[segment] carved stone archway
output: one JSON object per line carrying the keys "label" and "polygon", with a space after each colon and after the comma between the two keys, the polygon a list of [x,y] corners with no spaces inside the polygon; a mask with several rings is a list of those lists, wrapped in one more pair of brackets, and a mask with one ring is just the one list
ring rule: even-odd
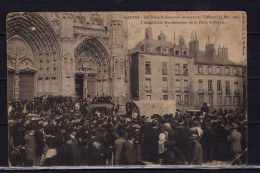
{"label": "carved stone archway", "polygon": [[[94,37],[90,37],[85,38],[76,48],[75,51],[75,67],[76,75],[83,75],[83,83],[84,87],[83,96],[84,98],[89,97],[94,97],[94,95],[100,95],[104,94],[106,95],[110,95],[110,88],[111,84],[110,77],[111,72],[110,68],[109,59],[109,55],[106,49],[98,39]],[[77,85],[76,87],[76,93],[80,93],[77,90]]]}
{"label": "carved stone archway", "polygon": [[[58,40],[53,30],[47,21],[46,21],[37,13],[16,12],[12,13],[9,13],[7,17],[7,47],[8,57],[7,55],[8,62],[7,66],[9,71],[15,71],[14,92],[14,99],[19,99],[19,77],[20,73],[34,73],[34,96],[49,94],[58,94],[61,89],[61,73],[59,73],[61,67],[59,67],[60,57],[60,48]],[[31,54],[27,55],[27,50],[30,50]]]}

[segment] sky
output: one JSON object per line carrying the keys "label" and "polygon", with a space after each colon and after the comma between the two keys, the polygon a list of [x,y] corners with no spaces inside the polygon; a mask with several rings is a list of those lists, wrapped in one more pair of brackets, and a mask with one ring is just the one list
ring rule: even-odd
{"label": "sky", "polygon": [[[246,52],[243,57],[242,50],[242,31],[243,26],[242,21],[242,12],[213,12],[211,13],[205,12],[153,12],[147,13],[141,12],[135,13],[129,13],[125,16],[139,16],[139,19],[127,19],[128,41],[128,45],[129,49],[133,48],[138,43],[145,38],[145,30],[148,26],[152,26],[153,35],[153,39],[157,39],[161,31],[166,35],[166,40],[174,42],[174,32],[175,34],[177,44],[179,40],[179,36],[183,36],[187,47],[189,42],[191,38],[191,33],[195,31],[197,32],[197,37],[199,41],[200,49],[204,51],[209,37],[211,43],[215,44],[216,51],[219,46],[224,47],[228,47],[229,60],[233,61],[238,63],[246,60]],[[175,24],[182,21],[189,23],[190,21],[194,24]],[[143,23],[146,22],[163,22],[163,24],[155,24]],[[185,19],[188,17],[195,17],[198,19]],[[176,22],[174,23],[164,24],[165,21],[170,22]],[[209,24],[210,21],[216,23]],[[206,25],[205,22],[209,22]],[[196,20],[197,24],[194,23]],[[175,18],[177,16],[180,18]],[[246,26],[246,23],[243,25]]]}

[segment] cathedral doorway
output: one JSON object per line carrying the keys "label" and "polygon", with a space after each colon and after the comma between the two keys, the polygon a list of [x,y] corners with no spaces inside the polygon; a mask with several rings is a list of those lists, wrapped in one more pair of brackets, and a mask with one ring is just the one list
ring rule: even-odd
{"label": "cathedral doorway", "polygon": [[81,98],[83,98],[83,88],[84,80],[83,75],[79,74],[77,74],[75,79],[76,95]]}
{"label": "cathedral doorway", "polygon": [[60,65],[60,47],[58,39],[55,35],[55,32],[45,19],[38,13],[28,13],[18,13],[7,15],[7,25],[6,27],[8,31],[6,36],[7,38],[7,64],[8,74],[7,78],[8,88],[8,99],[30,99],[35,96],[39,96],[53,94],[60,94],[62,91],[61,72]]}
{"label": "cathedral doorway", "polygon": [[95,90],[95,75],[88,75],[87,82],[87,97],[93,99],[94,98],[96,94],[94,93],[96,93]]}
{"label": "cathedral doorway", "polygon": [[19,78],[19,99],[26,99],[24,100],[32,99],[34,96],[34,73],[28,72],[22,72],[24,73],[20,73]]}
{"label": "cathedral doorway", "polygon": [[[75,48],[75,70],[76,74],[82,74],[83,78],[82,80],[76,78],[76,84],[75,89],[77,94],[80,93],[80,96],[83,95],[83,98],[89,98],[93,99],[96,95],[110,95],[110,85],[111,81],[109,80],[111,76],[110,76],[110,68],[108,58],[108,54],[104,46],[99,42],[97,38],[87,37]],[[78,84],[82,82],[82,85]]]}

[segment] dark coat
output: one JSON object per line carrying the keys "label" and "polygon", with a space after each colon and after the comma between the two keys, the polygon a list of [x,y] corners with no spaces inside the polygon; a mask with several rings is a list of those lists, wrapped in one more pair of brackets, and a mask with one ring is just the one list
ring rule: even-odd
{"label": "dark coat", "polygon": [[236,153],[240,153],[242,152],[241,143],[241,135],[237,130],[233,130],[232,132],[228,137],[228,139],[230,143],[231,149],[230,147],[231,152]]}
{"label": "dark coat", "polygon": [[193,151],[192,164],[195,165],[202,165],[203,161],[203,152],[202,147],[198,140],[195,140],[194,143]]}
{"label": "dark coat", "polygon": [[126,159],[126,150],[125,146],[127,141],[123,138],[122,137],[118,138],[115,142],[115,147],[114,145],[115,151],[115,165],[125,165],[127,164]]}

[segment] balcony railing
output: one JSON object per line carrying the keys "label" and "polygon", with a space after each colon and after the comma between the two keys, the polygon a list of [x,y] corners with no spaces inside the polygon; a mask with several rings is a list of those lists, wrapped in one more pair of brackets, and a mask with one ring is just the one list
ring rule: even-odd
{"label": "balcony railing", "polygon": [[181,92],[179,91],[181,91],[181,87],[180,86],[176,86],[178,87],[175,87],[175,91]]}
{"label": "balcony railing", "polygon": [[175,70],[175,75],[181,75],[180,70]]}
{"label": "balcony railing", "polygon": [[168,91],[168,89],[163,89],[162,91],[163,93],[167,93]]}
{"label": "balcony railing", "polygon": [[188,70],[183,72],[183,76],[188,76]]}
{"label": "balcony railing", "polygon": [[231,91],[230,90],[226,90],[226,95],[230,95],[231,93]]}
{"label": "balcony railing", "polygon": [[208,93],[209,94],[214,94],[213,90],[209,90]]}
{"label": "balcony railing", "polygon": [[162,75],[168,75],[168,73],[167,69],[163,69],[162,71]]}
{"label": "balcony railing", "polygon": [[204,94],[204,90],[203,89],[199,89],[198,92],[198,94],[201,94],[199,95]]}
{"label": "balcony railing", "polygon": [[222,90],[218,90],[217,93],[218,94],[222,94],[223,93]]}
{"label": "balcony railing", "polygon": [[148,93],[152,93],[152,90],[150,89],[145,89],[145,92]]}
{"label": "balcony railing", "polygon": [[235,90],[234,93],[236,95],[240,95],[240,91],[239,90]]}
{"label": "balcony railing", "polygon": [[186,92],[190,90],[190,87],[186,86],[184,86],[183,89],[183,91],[187,91]]}

